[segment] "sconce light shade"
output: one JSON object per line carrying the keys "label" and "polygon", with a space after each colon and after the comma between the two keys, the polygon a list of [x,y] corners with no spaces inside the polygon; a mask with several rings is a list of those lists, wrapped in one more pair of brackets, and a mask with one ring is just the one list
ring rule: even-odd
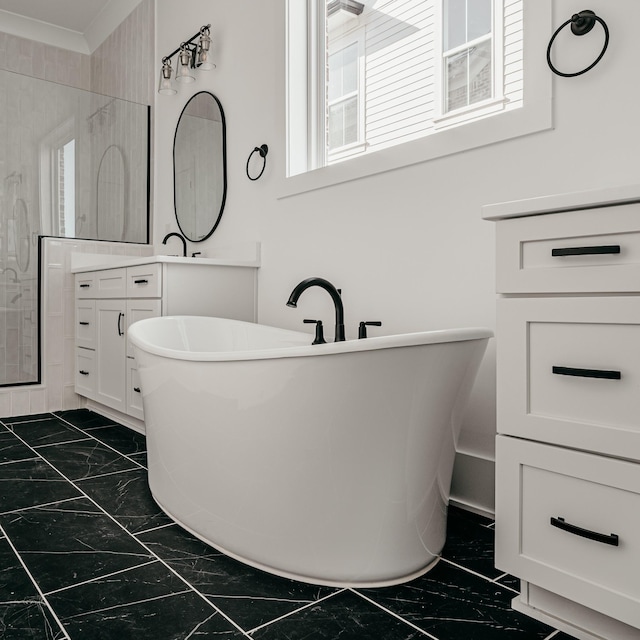
{"label": "sconce light shade", "polygon": [[174,95],[177,93],[176,89],[172,87],[171,78],[172,72],[171,61],[163,58],[163,63],[160,76],[160,80],[158,89],[158,93],[165,95]]}
{"label": "sconce light shade", "polygon": [[205,27],[201,28],[198,50],[197,65],[199,69],[206,70],[214,69],[217,66],[211,61],[210,52],[211,39],[209,35],[209,29]]}
{"label": "sconce light shade", "polygon": [[178,70],[176,76],[176,81],[183,83],[190,83],[195,81],[195,76],[190,67],[192,55],[191,51],[187,49],[183,44],[180,49]]}

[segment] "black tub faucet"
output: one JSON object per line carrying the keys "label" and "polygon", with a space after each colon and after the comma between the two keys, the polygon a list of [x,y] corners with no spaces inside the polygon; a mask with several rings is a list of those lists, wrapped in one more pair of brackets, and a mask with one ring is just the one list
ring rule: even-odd
{"label": "black tub faucet", "polygon": [[183,247],[183,257],[187,257],[187,246],[186,239],[179,233],[175,232],[171,232],[166,235],[162,241],[163,244],[166,244],[169,238],[173,237],[177,237],[181,240]]}
{"label": "black tub faucet", "polygon": [[336,323],[334,342],[345,341],[344,318],[344,310],[340,292],[328,281],[322,278],[316,277],[311,277],[300,282],[293,290],[286,305],[293,308],[297,307],[297,302],[301,294],[309,287],[316,286],[323,288],[330,294],[335,306]]}

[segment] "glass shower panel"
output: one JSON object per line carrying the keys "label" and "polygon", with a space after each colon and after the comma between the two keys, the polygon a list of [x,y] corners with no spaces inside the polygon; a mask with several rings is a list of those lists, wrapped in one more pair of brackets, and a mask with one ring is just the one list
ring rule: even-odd
{"label": "glass shower panel", "polygon": [[42,235],[85,239],[148,243],[148,183],[149,107],[10,72],[0,70],[0,386],[38,383],[39,379],[39,295],[38,239]]}

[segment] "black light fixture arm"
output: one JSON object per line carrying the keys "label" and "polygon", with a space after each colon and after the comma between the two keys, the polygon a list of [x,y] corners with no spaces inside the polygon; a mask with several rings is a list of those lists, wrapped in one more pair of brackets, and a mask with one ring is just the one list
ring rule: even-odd
{"label": "black light fixture arm", "polygon": [[163,64],[164,64],[185,48],[189,50],[191,54],[191,68],[195,68],[196,64],[196,60],[197,46],[194,41],[202,35],[204,34],[209,35],[211,24],[203,25],[199,31],[186,41],[181,43],[179,47],[169,54],[161,59]]}

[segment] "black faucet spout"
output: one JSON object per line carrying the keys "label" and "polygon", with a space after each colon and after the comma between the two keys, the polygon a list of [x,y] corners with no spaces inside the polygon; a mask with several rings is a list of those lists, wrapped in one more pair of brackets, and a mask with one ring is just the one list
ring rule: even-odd
{"label": "black faucet spout", "polygon": [[171,232],[166,235],[162,241],[163,244],[166,244],[169,238],[173,237],[177,237],[181,240],[183,247],[183,257],[187,257],[187,246],[186,239],[179,233],[175,232]]}
{"label": "black faucet spout", "polygon": [[286,305],[290,307],[297,307],[297,303],[300,296],[306,289],[315,286],[321,287],[329,293],[334,303],[336,321],[334,342],[345,341],[344,318],[344,308],[340,293],[330,282],[325,279],[317,277],[311,277],[300,282],[293,290]]}

